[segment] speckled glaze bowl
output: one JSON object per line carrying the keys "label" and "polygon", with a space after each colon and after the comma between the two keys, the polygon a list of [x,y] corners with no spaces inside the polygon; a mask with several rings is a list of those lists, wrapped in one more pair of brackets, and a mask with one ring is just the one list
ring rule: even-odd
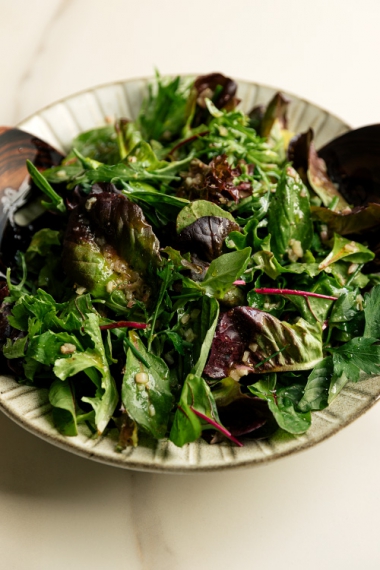
{"label": "speckled glaze bowl", "polygon": [[[241,449],[227,443],[211,446],[202,440],[179,448],[165,439],[156,444],[142,438],[137,448],[128,448],[120,453],[115,451],[117,436],[116,429],[101,437],[94,438],[86,426],[80,426],[78,437],[67,437],[59,434],[53,425],[47,391],[18,384],[11,376],[0,376],[0,409],[21,426],[45,440],[66,450],[97,461],[129,469],[174,473],[218,470],[240,466],[249,466],[270,461],[310,447],[335,433],[358,417],[373,405],[380,396],[380,377],[374,377],[356,384],[348,384],[337,399],[325,411],[312,413],[312,426],[305,435],[294,436],[279,430],[269,439],[264,441],[247,441]],[[18,127],[47,142],[62,152],[69,150],[72,139],[82,131],[101,126],[114,117],[135,118],[147,89],[148,79],[140,79],[108,84],[74,95],[49,106],[22,122]],[[302,132],[310,127],[314,129],[317,148],[348,130],[348,125],[326,111],[298,97],[286,93],[291,101],[289,112],[289,128],[295,132]],[[238,95],[241,100],[241,108],[248,113],[255,105],[267,103],[277,90],[273,88],[246,81],[238,81]],[[6,188],[0,195],[0,208],[5,209],[14,189]]]}

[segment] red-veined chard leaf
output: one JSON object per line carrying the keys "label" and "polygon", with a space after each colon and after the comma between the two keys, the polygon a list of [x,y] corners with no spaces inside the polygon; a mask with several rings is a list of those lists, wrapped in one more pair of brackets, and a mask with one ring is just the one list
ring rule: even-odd
{"label": "red-veined chard leaf", "polygon": [[210,389],[203,378],[190,374],[186,378],[182,391],[170,434],[170,440],[179,447],[196,440],[201,436],[203,430],[208,429],[216,429],[240,445],[231,435],[229,431],[225,429],[220,420],[214,398]]}
{"label": "red-veined chard leaf", "polygon": [[212,378],[222,378],[228,376],[239,377],[249,373],[262,373],[267,372],[305,370],[313,368],[323,357],[322,350],[321,327],[319,323],[310,324],[301,318],[293,325],[280,320],[265,312],[249,307],[237,307],[223,314],[218,325],[211,349],[209,359],[204,372]]}

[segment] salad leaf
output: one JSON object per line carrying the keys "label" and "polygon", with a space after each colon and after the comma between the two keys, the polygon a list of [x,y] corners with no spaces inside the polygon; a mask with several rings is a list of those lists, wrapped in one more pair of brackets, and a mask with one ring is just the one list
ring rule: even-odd
{"label": "salad leaf", "polygon": [[380,339],[380,285],[376,285],[376,286],[372,288],[371,292],[366,294],[364,298],[365,300],[365,306],[364,310],[365,316],[365,328],[363,336],[369,338],[375,338]]}
{"label": "salad leaf", "polygon": [[[56,360],[54,366],[54,373],[60,380],[64,380],[75,375],[79,372],[89,368],[93,368],[100,373],[101,378],[100,382],[96,385],[97,390],[94,397],[83,397],[82,401],[90,404],[95,411],[95,422],[99,434],[101,434],[107,426],[115,410],[119,399],[115,382],[111,375],[100,330],[99,317],[93,313],[89,313],[85,315],[83,330],[90,338],[93,344],[93,348],[90,348],[83,352],[75,352],[70,358],[61,358]],[[97,377],[92,375],[92,379]]]}
{"label": "salad leaf", "polygon": [[186,377],[170,434],[170,440],[176,445],[180,447],[199,438],[204,429],[215,428],[230,436],[231,434],[225,430],[221,424],[218,414],[216,404],[210,389],[204,380],[200,377],[191,374]]}
{"label": "salad leaf", "polygon": [[77,427],[77,422],[75,400],[73,389],[71,382],[67,380],[63,381],[59,380],[54,380],[49,389],[49,400],[53,408],[52,414],[54,423],[59,432],[68,436],[75,436],[78,434]]}
{"label": "salad leaf", "polygon": [[312,206],[311,210],[313,217],[328,225],[330,231],[337,233],[343,236],[349,234],[360,234],[367,230],[377,226],[380,222],[380,204],[372,203],[364,207],[346,208],[342,211],[337,211],[321,207]]}
{"label": "salad leaf", "polygon": [[29,173],[37,187],[45,194],[50,198],[51,202],[41,201],[42,205],[48,209],[54,210],[60,213],[66,212],[66,207],[63,200],[51,186],[44,176],[41,174],[31,161],[27,160],[26,162]]}
{"label": "salad leaf", "polygon": [[224,241],[231,231],[236,231],[240,228],[237,223],[223,217],[209,216],[205,216],[200,218],[182,230],[178,237],[182,249],[195,253],[202,259],[207,261],[211,261],[221,255]]}
{"label": "salad leaf", "polygon": [[313,368],[323,357],[322,349],[321,328],[319,323],[310,324],[301,318],[293,325],[280,320],[265,312],[251,307],[237,307],[222,315],[219,323],[205,370],[205,374],[213,378],[222,378],[228,376],[243,376],[249,373],[259,374],[267,372],[299,370],[305,370]]}
{"label": "salad leaf", "polygon": [[292,434],[302,434],[311,426],[311,416],[310,412],[297,412],[296,407],[301,397],[303,390],[303,386],[296,384],[290,387],[281,388],[274,391],[270,389],[270,384],[261,381],[248,387],[251,392],[260,398],[265,399],[268,403],[268,407],[273,414],[280,428]]}
{"label": "salad leaf", "polygon": [[329,390],[333,377],[334,366],[332,357],[330,356],[325,358],[317,364],[309,376],[304,391],[302,398],[298,403],[298,407],[302,412],[306,412],[314,410],[321,410],[327,407],[328,403]]}
{"label": "salad leaf", "polygon": [[[203,291],[208,295],[218,298],[222,298],[231,287],[234,281],[238,279],[244,272],[247,267],[250,258],[251,248],[245,248],[244,250],[228,253],[223,255],[212,261],[202,282],[196,287]],[[186,285],[190,281],[184,281]]]}
{"label": "salad leaf", "polygon": [[187,121],[187,115],[190,110],[188,107],[188,101],[190,86],[189,81],[181,78],[177,76],[173,79],[163,79],[157,72],[156,77],[156,83],[154,87],[150,84],[148,88],[148,94],[142,104],[137,122],[143,137],[148,140],[161,140],[170,141],[174,136],[179,136]]}
{"label": "salad leaf", "polygon": [[310,214],[310,208],[308,192],[296,172],[292,169],[288,169],[287,173],[282,176],[277,186],[276,191],[271,200],[268,212],[268,230],[271,235],[271,248],[278,259],[282,259],[286,253],[291,261],[297,261],[311,245],[313,230]]}
{"label": "salad leaf", "polygon": [[325,269],[338,261],[343,259],[351,263],[365,263],[375,258],[375,254],[363,245],[357,242],[348,240],[336,234],[334,234],[333,246],[331,251],[328,255],[319,265],[319,269]]}
{"label": "salad leaf", "polygon": [[334,372],[339,376],[344,373],[350,381],[357,382],[359,379],[361,370],[368,374],[376,374],[380,372],[380,346],[376,345],[377,339],[359,337],[353,339],[341,346],[334,348],[328,348],[328,351],[332,353],[334,365]]}
{"label": "salad leaf", "polygon": [[132,331],[129,334],[129,340],[142,356],[145,362],[149,364],[149,368],[137,358],[129,347],[127,351],[127,357],[121,392],[123,405],[129,416],[142,428],[157,438],[164,438],[167,428],[169,413],[173,404],[173,399],[170,389],[168,367],[162,359],[148,352],[136,332]]}
{"label": "salad leaf", "polygon": [[266,403],[263,399],[246,394],[242,392],[240,384],[231,378],[227,377],[221,381],[213,392],[214,399],[217,405],[219,416],[223,424],[230,432],[233,436],[238,436],[250,434],[254,437],[261,437],[270,435],[277,427],[272,420],[272,415]]}
{"label": "salad leaf", "polygon": [[176,225],[177,234],[178,233],[195,222],[200,218],[206,217],[214,217],[225,218],[236,224],[235,220],[232,214],[213,203],[206,200],[197,200],[190,203],[182,209],[177,218]]}

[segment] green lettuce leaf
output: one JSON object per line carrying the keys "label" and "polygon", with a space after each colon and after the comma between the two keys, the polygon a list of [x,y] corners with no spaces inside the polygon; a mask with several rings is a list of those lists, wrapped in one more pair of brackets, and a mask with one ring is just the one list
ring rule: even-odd
{"label": "green lettuce leaf", "polygon": [[78,435],[77,426],[75,399],[73,388],[71,382],[67,380],[63,381],[59,380],[54,380],[49,389],[49,400],[53,408],[52,412],[54,424],[60,433],[69,436],[74,436]]}
{"label": "green lettuce leaf", "polygon": [[102,433],[108,424],[116,408],[119,398],[115,382],[111,375],[101,334],[99,318],[95,313],[87,313],[85,317],[83,328],[84,333],[88,335],[93,343],[94,347],[86,350],[85,352],[76,352],[69,358],[56,359],[53,370],[56,376],[61,380],[65,380],[81,371],[92,368],[100,372],[101,380],[98,386],[94,397],[83,397],[82,400],[90,404],[95,411],[95,421],[99,435]]}

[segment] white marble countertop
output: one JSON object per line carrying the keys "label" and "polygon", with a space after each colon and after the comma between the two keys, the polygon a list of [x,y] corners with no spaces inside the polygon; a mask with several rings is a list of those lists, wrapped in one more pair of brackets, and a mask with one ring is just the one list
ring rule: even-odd
{"label": "white marble countertop", "polygon": [[[309,450],[265,466],[221,473],[169,476],[124,471],[76,457],[35,438],[0,413],[0,539],[1,567],[10,570],[87,569],[170,570],[291,569],[377,570],[380,566],[380,545],[378,534],[380,514],[380,405],[329,440]],[[208,0],[139,0],[0,0],[0,124],[12,125],[47,104],[76,91],[108,81],[151,74],[155,65],[162,73],[222,71],[233,76],[278,86],[320,104],[356,127],[380,121],[379,31],[380,5],[378,0],[320,0],[312,3],[301,0],[237,0],[230,4]]]}

